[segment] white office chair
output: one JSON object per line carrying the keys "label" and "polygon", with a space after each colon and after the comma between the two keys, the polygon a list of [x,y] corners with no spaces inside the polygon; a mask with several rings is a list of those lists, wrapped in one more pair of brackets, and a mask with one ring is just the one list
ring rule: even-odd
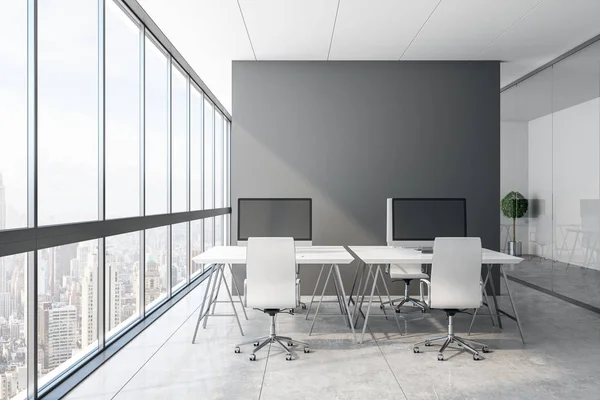
{"label": "white office chair", "polygon": [[[247,277],[244,283],[244,306],[261,310],[270,315],[271,319],[270,335],[238,344],[235,348],[235,353],[241,353],[240,346],[252,343],[256,347],[250,356],[251,361],[256,361],[256,352],[268,344],[278,344],[286,351],[286,360],[292,360],[292,353],[290,347],[296,344],[303,344],[305,353],[309,352],[308,344],[283,336],[277,336],[275,328],[275,318],[276,314],[284,311],[293,313],[293,309],[299,306],[300,294],[299,286],[300,282],[296,274],[297,269],[294,242],[294,238],[249,238],[247,245],[246,261],[247,271]],[[283,342],[287,342],[287,347]]]}
{"label": "white office chair", "polygon": [[[394,302],[399,302],[396,307],[396,312],[400,312],[400,308],[406,303],[409,303],[419,308],[422,312],[426,312],[426,305],[422,302],[410,297],[408,293],[410,282],[415,279],[426,279],[430,277],[421,271],[421,265],[416,265],[390,264],[388,271],[392,282],[400,281],[400,280],[404,281],[404,297],[392,301],[390,305],[394,305]],[[387,302],[382,303],[386,304]]]}
{"label": "white office chair", "polygon": [[489,351],[487,345],[455,336],[453,323],[455,314],[463,309],[479,308],[482,304],[481,271],[482,250],[480,238],[435,238],[431,276],[431,281],[421,279],[421,291],[424,283],[428,286],[426,303],[432,308],[441,309],[446,312],[448,319],[448,335],[429,339],[417,343],[412,347],[415,354],[420,352],[419,345],[431,346],[434,341],[444,340],[437,357],[440,362],[444,360],[443,352],[451,344],[455,342],[473,355],[473,360],[480,360],[481,356],[475,347],[480,345],[484,354]]}

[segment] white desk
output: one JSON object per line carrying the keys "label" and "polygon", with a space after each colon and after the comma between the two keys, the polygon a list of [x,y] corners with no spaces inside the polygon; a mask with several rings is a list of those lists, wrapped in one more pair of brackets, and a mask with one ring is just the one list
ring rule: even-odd
{"label": "white desk", "polygon": [[[236,316],[242,335],[243,333],[231,294],[223,276],[223,270],[227,264],[232,274],[233,284],[238,292],[239,301],[242,301],[236,281],[233,277],[232,264],[246,264],[246,247],[236,246],[216,246],[193,258],[194,262],[202,264],[213,264],[213,268],[210,273],[209,282],[205,293],[192,342],[195,341],[200,321],[204,319],[204,328],[209,316]],[[328,282],[332,274],[342,314],[356,339],[353,321],[346,300],[346,296],[339,269],[339,265],[348,265],[354,261],[354,257],[342,246],[308,246],[296,248],[296,264],[322,265],[320,277],[324,269],[325,265],[329,265],[329,271],[311,328],[310,333],[312,332]],[[215,285],[218,281],[223,281],[227,290],[231,304],[234,310],[234,314],[215,314],[214,310],[218,294],[218,287],[215,296],[215,286],[211,288],[211,280],[216,271]],[[205,309],[209,288],[211,293],[208,299],[208,307]],[[214,306],[213,311],[209,314],[210,305]],[[316,292],[316,285],[313,294],[313,300]]]}
{"label": "white desk", "polygon": [[[417,250],[399,247],[381,246],[349,246],[350,250],[369,267],[369,273],[367,276],[367,282],[372,273],[372,269],[375,268],[375,270],[369,303],[360,342],[362,343],[368,320],[373,296],[377,281],[378,274],[383,278],[382,265],[391,264],[431,264],[433,259],[433,254],[423,254]],[[488,279],[490,280],[496,312],[496,317],[501,328],[500,313],[516,321],[518,326],[522,341],[524,340],[520,322],[503,266],[507,264],[519,264],[523,259],[487,249],[483,249],[482,254],[482,264],[487,267],[487,274],[484,283],[484,288],[487,288]],[[494,264],[499,264],[501,273],[504,280],[513,310],[514,316],[499,310],[494,285],[491,269]],[[359,305],[358,300],[355,309],[361,309],[367,283],[366,281],[361,300]],[[352,298],[354,286],[350,295]]]}

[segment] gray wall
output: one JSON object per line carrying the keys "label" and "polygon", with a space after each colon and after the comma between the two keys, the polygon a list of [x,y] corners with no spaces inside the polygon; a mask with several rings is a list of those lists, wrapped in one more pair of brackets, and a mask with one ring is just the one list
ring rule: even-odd
{"label": "gray wall", "polygon": [[[313,201],[313,245],[385,245],[386,197],[466,197],[468,208],[468,234],[481,237],[484,247],[499,248],[500,127],[499,62],[419,62],[353,61],[346,62],[294,61],[238,61],[233,63],[233,119],[231,141],[232,243],[237,239],[237,198],[242,197],[311,197]],[[319,270],[315,268],[301,268],[303,293],[311,293]],[[343,272],[345,283],[349,286],[356,270],[352,267]],[[392,291],[400,293],[403,285],[396,283]]]}

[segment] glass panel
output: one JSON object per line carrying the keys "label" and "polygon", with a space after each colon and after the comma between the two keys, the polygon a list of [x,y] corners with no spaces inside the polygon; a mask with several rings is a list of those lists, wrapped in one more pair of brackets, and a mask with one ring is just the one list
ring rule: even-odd
{"label": "glass panel", "polygon": [[94,240],[41,250],[37,251],[38,263],[38,329],[39,363],[38,372],[40,387],[67,370],[86,355],[98,348],[97,332],[98,322],[97,308],[98,294],[98,241]]}
{"label": "glass panel", "polygon": [[152,229],[146,230],[145,271],[145,304],[147,310],[157,305],[166,298],[168,284],[167,275],[168,261],[167,257],[168,251],[168,246],[167,235],[169,226],[165,226]]}
{"label": "glass panel", "polygon": [[184,223],[178,224],[172,226],[172,287],[176,288],[186,283],[187,275],[189,269],[188,262],[187,242],[188,236],[188,222]]}
{"label": "glass panel", "polygon": [[222,116],[219,112],[215,112],[215,136],[214,140],[215,152],[215,159],[214,164],[215,172],[214,176],[215,188],[215,200],[214,208],[220,208],[224,207],[224,129],[224,121]]}
{"label": "glass panel", "polygon": [[98,10],[97,1],[64,0],[60,1],[38,1],[38,175],[39,224],[44,225],[98,219]]}
{"label": "glass panel", "polygon": [[203,167],[202,163],[203,147],[203,98],[201,93],[193,84],[191,87],[190,122],[191,136],[191,189],[191,210],[202,210],[202,179]]}
{"label": "glass panel", "polygon": [[214,246],[214,221],[215,217],[210,217],[212,218],[205,218],[204,221],[204,251],[206,251]]}
{"label": "glass panel", "polygon": [[[203,220],[196,220],[191,222],[191,241],[192,259],[203,252],[203,239],[204,233]],[[191,269],[192,277],[199,273],[203,271],[203,265],[196,263],[192,261]]]}
{"label": "glass panel", "polygon": [[523,253],[532,255],[533,259],[524,261],[514,272],[515,276],[548,289],[552,289],[552,262],[539,262],[552,257],[552,246],[554,235],[554,229],[552,219],[552,128],[552,67],[517,85],[516,90],[516,117],[519,129],[526,129],[527,143],[514,140],[511,160],[521,159],[522,155],[521,149],[526,147],[528,151],[525,157],[527,161],[527,169],[518,167],[515,173],[515,178],[518,182],[523,175],[527,175],[527,195],[523,194],[529,200],[528,211],[525,217],[516,220],[517,232],[516,240],[524,243]]}
{"label": "glass panel", "polygon": [[556,231],[562,233],[562,239],[558,236],[546,246],[554,261],[552,285],[553,291],[600,308],[599,286],[600,278],[600,267],[598,255],[600,248],[600,43],[597,42],[561,61],[553,66],[552,158],[553,217]]}
{"label": "glass panel", "polygon": [[3,398],[10,399],[27,391],[27,363],[26,322],[27,301],[26,290],[26,276],[27,254],[19,254],[0,258],[0,336],[5,350],[1,367],[0,378],[2,385]]}
{"label": "glass panel", "polygon": [[2,3],[0,15],[0,37],[11,39],[4,40],[0,49],[0,230],[23,227],[27,226],[27,21],[27,3],[23,1],[8,1]]}
{"label": "glass panel", "polygon": [[114,336],[139,317],[139,311],[138,307],[140,286],[140,231],[106,238],[105,245],[106,280],[107,284],[106,293],[106,310],[108,337]]}
{"label": "glass panel", "polygon": [[213,164],[214,160],[214,108],[209,101],[205,100],[204,103],[204,178],[204,205],[203,209],[210,209],[214,208],[214,168]]}
{"label": "glass panel", "polygon": [[145,188],[146,194],[145,199],[146,215],[167,213],[168,183],[168,102],[169,95],[168,82],[168,60],[164,53],[156,46],[152,40],[146,37],[145,42],[145,146]]}
{"label": "glass panel", "polygon": [[105,49],[106,53],[105,72],[106,76],[105,85],[105,115],[106,183],[106,219],[136,216],[140,215],[140,161],[139,157],[140,143],[140,28],[112,1],[106,1],[106,29]]}
{"label": "glass panel", "polygon": [[225,182],[225,207],[230,207],[230,164],[231,160],[230,155],[230,150],[231,136],[230,131],[231,125],[229,121],[225,120],[226,124],[225,145],[224,153],[225,155],[225,163],[224,170],[225,178],[224,176]]}
{"label": "glass panel", "polygon": [[172,70],[172,212],[178,212],[187,211],[187,121],[187,113],[186,109],[187,103],[187,82],[184,76],[174,64]]}
{"label": "glass panel", "polygon": [[215,223],[214,230],[214,245],[216,246],[220,246],[224,245],[223,219],[224,217],[225,216],[222,215],[214,217],[214,225]]}

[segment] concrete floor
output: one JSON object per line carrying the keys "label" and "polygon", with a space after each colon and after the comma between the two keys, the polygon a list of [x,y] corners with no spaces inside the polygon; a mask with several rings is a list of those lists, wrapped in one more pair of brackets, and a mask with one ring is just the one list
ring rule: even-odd
{"label": "concrete floor", "polygon": [[[402,335],[392,319],[373,318],[364,345],[355,344],[341,316],[319,316],[312,336],[308,336],[311,320],[306,321],[304,312],[293,315],[279,315],[277,322],[278,333],[308,342],[313,350],[310,354],[299,353],[294,361],[286,361],[284,353],[275,347],[262,349],[254,363],[247,359],[252,346],[243,348],[240,355],[232,351],[237,342],[268,334],[269,316],[257,311],[248,310],[249,319],[242,322],[246,336],[241,337],[233,316],[210,319],[206,330],[200,330],[196,344],[191,344],[197,311],[204,289],[203,283],[81,384],[66,397],[70,400],[113,399],[344,399],[572,399],[600,399],[600,315],[515,283],[511,283],[525,332],[526,346],[521,343],[515,323],[504,318],[504,330],[492,327],[489,316],[478,316],[472,338],[487,343],[492,351],[481,361],[474,361],[468,353],[447,352],[447,361],[437,362],[435,347],[425,354],[413,354],[411,345],[425,337],[436,336],[446,330],[444,313],[436,311],[423,315],[417,312],[407,312],[407,320],[402,322]],[[455,329],[459,336],[466,331],[471,316],[462,314],[457,317]],[[509,306],[506,295],[500,298],[501,309]],[[336,310],[330,303],[326,308],[332,312]],[[227,305],[218,305],[225,311]]]}
{"label": "concrete floor", "polygon": [[600,270],[572,265],[556,261],[528,256],[525,256],[525,260],[520,264],[509,271],[507,266],[507,273],[515,277],[538,286],[593,306],[600,308]]}

